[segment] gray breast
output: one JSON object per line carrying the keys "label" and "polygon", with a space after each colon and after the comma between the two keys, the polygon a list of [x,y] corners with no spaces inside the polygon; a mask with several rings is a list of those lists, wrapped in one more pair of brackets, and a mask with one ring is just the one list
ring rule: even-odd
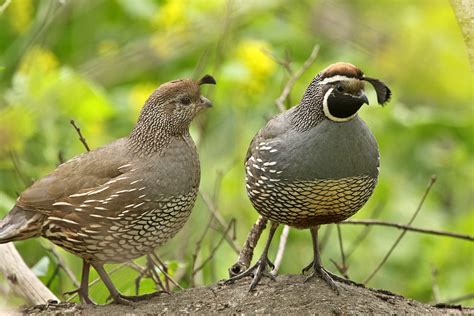
{"label": "gray breast", "polygon": [[370,176],[376,178],[378,174],[379,158],[378,145],[373,135],[366,125],[358,116],[350,121],[338,123],[327,120],[323,121],[315,127],[303,133],[290,130],[279,139],[269,143],[266,147],[272,147],[274,152],[263,153],[262,160],[270,160],[276,162],[273,168],[281,171],[281,178],[298,180],[333,179],[360,176]]}

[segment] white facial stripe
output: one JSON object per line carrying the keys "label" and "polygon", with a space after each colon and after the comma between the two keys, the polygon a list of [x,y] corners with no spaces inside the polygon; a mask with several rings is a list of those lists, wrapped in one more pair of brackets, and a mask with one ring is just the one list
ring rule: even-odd
{"label": "white facial stripe", "polygon": [[324,96],[323,101],[323,111],[326,117],[333,121],[338,122],[345,122],[351,120],[355,115],[356,117],[357,112],[355,113],[351,116],[344,118],[340,118],[333,116],[330,112],[328,108],[328,98],[334,89],[335,88],[330,88],[326,93]]}
{"label": "white facial stripe", "polygon": [[321,85],[334,82],[341,81],[345,81],[358,80],[360,80],[356,78],[352,78],[345,76],[341,75],[337,75],[325,79],[320,82],[319,81],[319,85]]}

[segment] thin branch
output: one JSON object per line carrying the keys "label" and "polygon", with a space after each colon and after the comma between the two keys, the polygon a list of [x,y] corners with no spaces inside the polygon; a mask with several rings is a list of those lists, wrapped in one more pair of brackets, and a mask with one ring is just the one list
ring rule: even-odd
{"label": "thin branch", "polygon": [[285,250],[287,239],[289,234],[290,228],[289,226],[285,225],[282,232],[280,236],[280,240],[277,253],[274,262],[274,267],[272,271],[272,274],[276,274],[278,271],[282,261]]}
{"label": "thin branch", "polygon": [[0,15],[3,14],[3,13],[7,8],[10,4],[11,2],[11,0],[5,0],[5,1],[0,7]]}
{"label": "thin branch", "polygon": [[77,133],[79,137],[79,139],[82,143],[87,151],[88,151],[89,153],[90,149],[85,138],[83,136],[80,129],[76,124],[74,120],[71,119],[70,122],[71,125],[73,126]]}
{"label": "thin branch", "polygon": [[195,285],[195,277],[196,273],[194,273],[198,255],[201,249],[201,246],[204,239],[207,233],[211,226],[214,217],[212,216],[211,215],[205,229],[196,243],[196,246],[194,251],[192,255],[192,260],[191,271],[192,271],[190,283],[193,288]]}
{"label": "thin branch", "polygon": [[[408,230],[407,229],[403,229],[402,233],[401,233],[388,252],[379,264],[375,269],[366,279],[363,283],[365,285],[370,281],[384,264],[387,260],[393,251],[399,243],[404,236]],[[410,226],[415,219],[416,217],[419,213],[424,203],[424,202],[432,187],[436,181],[436,176],[433,175],[430,180],[429,183],[415,212],[412,216],[406,226]]]}
{"label": "thin branch", "polygon": [[[218,211],[217,207],[216,207],[215,203],[212,202],[209,196],[205,193],[199,190],[199,194],[206,205],[208,210],[209,210],[212,215],[223,229],[225,230],[229,226],[222,217]],[[234,252],[238,254],[240,250],[238,246],[236,244],[233,238],[226,233],[225,236],[224,234],[225,239],[234,251]]]}
{"label": "thin branch", "polygon": [[246,270],[250,265],[253,255],[254,250],[262,233],[266,226],[267,221],[263,216],[259,216],[256,222],[252,227],[242,248],[239,254],[239,258],[237,262],[228,270],[230,278],[237,275]]}
{"label": "thin branch", "polygon": [[474,297],[474,293],[470,293],[459,297],[454,298],[447,301],[446,300],[446,304],[452,304],[460,302],[466,300],[473,299]]}
{"label": "thin branch", "polygon": [[336,225],[338,234],[339,246],[341,255],[342,265],[340,271],[343,276],[348,279],[347,270],[348,268],[346,264],[346,256],[344,252],[343,242],[341,229],[339,224]]}
{"label": "thin branch", "polygon": [[286,109],[284,104],[290,93],[295,83],[314,62],[318,55],[319,49],[319,45],[315,45],[308,59],[304,63],[302,67],[295,73],[291,76],[284,88],[280,96],[276,99],[275,103],[278,108],[282,113]]}
{"label": "thin branch", "polygon": [[[350,246],[346,252],[346,259],[347,261],[366,237],[367,237],[371,230],[372,226],[368,225],[357,235],[355,239],[350,245]],[[376,205],[371,214],[369,217],[374,219],[377,218],[384,208],[385,204],[379,203],[381,204]]]}
{"label": "thin branch", "polygon": [[440,290],[438,285],[437,280],[438,271],[436,267],[432,266],[431,272],[432,280],[432,288],[433,296],[435,303],[439,303],[440,301]]}
{"label": "thin branch", "polygon": [[450,237],[465,240],[473,242],[474,240],[474,236],[469,235],[465,234],[455,233],[446,231],[442,231],[431,229],[427,229],[409,226],[410,225],[406,225],[378,220],[367,219],[365,220],[348,220],[338,223],[341,224],[347,224],[364,225],[371,226],[371,225],[392,227],[408,231],[410,231],[439,236]]}
{"label": "thin branch", "polygon": [[225,238],[232,227],[235,226],[235,219],[232,219],[227,228],[222,235],[222,236],[216,245],[212,248],[211,252],[208,257],[204,260],[203,261],[198,267],[194,269],[193,274],[194,275],[201,270],[202,270],[205,265],[212,259],[215,254],[217,250],[225,239]]}
{"label": "thin branch", "polygon": [[[53,255],[56,261],[57,265],[56,269],[62,269],[71,280],[75,287],[79,287],[79,283],[74,274],[65,263],[61,256],[57,253],[56,249],[54,247],[44,248]],[[54,273],[50,281],[51,283],[54,278]],[[49,288],[49,284],[48,282],[48,286]]]}
{"label": "thin branch", "polygon": [[[169,275],[167,267],[165,263],[161,261],[159,257],[154,253],[152,251],[152,253],[148,255],[154,260],[155,264],[161,272],[166,278],[166,282],[168,282],[168,280],[181,290],[185,289],[184,288],[180,286],[178,282],[172,277]],[[170,287],[168,283],[167,287],[169,291],[169,289]]]}

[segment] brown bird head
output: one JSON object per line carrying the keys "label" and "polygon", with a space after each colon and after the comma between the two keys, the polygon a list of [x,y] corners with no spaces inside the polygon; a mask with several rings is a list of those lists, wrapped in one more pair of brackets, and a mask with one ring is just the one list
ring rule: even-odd
{"label": "brown bird head", "polygon": [[333,121],[342,122],[352,119],[360,108],[364,103],[369,104],[369,101],[364,91],[365,81],[371,83],[375,89],[378,103],[383,105],[390,99],[391,91],[384,83],[377,79],[366,77],[360,69],[349,63],[339,62],[329,66],[318,74],[314,79],[306,91],[302,101],[308,103],[315,104],[317,108],[322,109],[322,113],[324,113],[325,117]]}
{"label": "brown bird head", "polygon": [[202,110],[212,106],[212,102],[200,94],[200,86],[203,84],[217,84],[213,77],[209,75],[206,75],[198,81],[187,79],[176,80],[165,83],[159,86],[150,96],[146,102],[142,110],[138,121],[137,126],[154,126],[156,133],[165,132],[175,134],[180,134],[187,130],[193,118]]}

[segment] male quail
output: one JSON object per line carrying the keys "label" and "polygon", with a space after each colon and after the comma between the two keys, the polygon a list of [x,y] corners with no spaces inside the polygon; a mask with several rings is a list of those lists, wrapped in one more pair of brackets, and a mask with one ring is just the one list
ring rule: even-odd
{"label": "male quail", "polygon": [[90,265],[95,268],[108,289],[114,302],[127,304],[131,301],[146,297],[126,297],[119,293],[104,270],[103,264],[111,262],[125,262],[151,252],[156,247],[174,236],[183,226],[188,218],[196,200],[200,179],[200,165],[194,142],[189,133],[189,126],[195,115],[203,109],[211,106],[211,102],[200,94],[200,84],[216,84],[213,76],[207,75],[196,82],[190,79],[172,81],[161,85],[153,92],[144,105],[136,125],[130,134],[105,146],[78,156],[61,165],[54,171],[37,181],[20,195],[14,207],[0,223],[0,243],[42,236],[83,259],[82,281],[78,292],[82,303],[93,303],[88,296],[88,280]]}
{"label": "male quail", "polygon": [[[278,224],[284,224],[301,229],[310,228],[312,236],[314,257],[312,263],[302,271],[313,269],[307,280],[317,275],[326,281],[334,290],[339,291],[328,272],[322,267],[318,249],[317,238],[318,227],[322,224],[335,223],[350,217],[364,205],[372,193],[376,184],[379,171],[379,156],[377,142],[367,126],[357,114],[361,106],[369,101],[364,93],[364,81],[370,82],[376,90],[378,103],[382,105],[389,100],[391,93],[388,87],[379,80],[367,77],[355,65],[340,62],[329,66],[317,75],[306,90],[300,104],[270,119],[265,127],[261,129],[253,139],[248,150],[245,163],[247,193],[253,205],[260,214],[271,222],[269,237],[262,255],[254,266],[227,281],[229,283],[248,275],[254,275],[250,289],[254,289],[262,275],[271,276],[266,270],[267,264],[271,265],[267,258],[268,249]],[[331,274],[333,278],[339,278]]]}

